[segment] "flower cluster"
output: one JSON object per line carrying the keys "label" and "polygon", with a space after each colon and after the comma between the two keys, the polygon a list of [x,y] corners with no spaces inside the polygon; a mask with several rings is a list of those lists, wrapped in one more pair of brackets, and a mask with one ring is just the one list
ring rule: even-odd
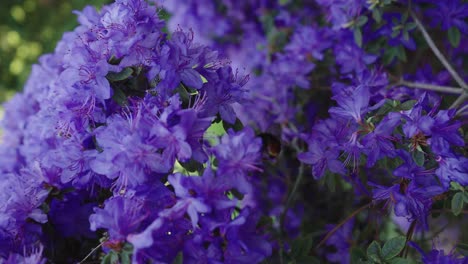
{"label": "flower cluster", "polygon": [[[6,104],[0,162],[2,189],[0,213],[0,257],[7,263],[44,263],[46,259],[56,262],[74,262],[82,260],[101,240],[103,252],[124,252],[131,245],[134,263],[158,262],[163,263],[172,262],[182,251],[186,262],[201,260],[237,263],[257,262],[272,254],[271,241],[259,222],[262,215],[255,188],[257,173],[261,171],[261,139],[256,137],[252,129],[236,126],[237,132],[233,130],[237,118],[232,105],[242,103],[247,91],[244,86],[249,77],[238,75],[216,51],[195,42],[193,31],[178,29],[169,36],[163,32],[164,22],[159,17],[160,10],[142,0],[124,0],[104,7],[99,11],[89,7],[77,13],[80,24],[73,32],[66,33],[53,54],[44,55],[35,66],[23,92]],[[218,143],[208,130],[214,124],[223,124],[231,128]]]}
{"label": "flower cluster", "polygon": [[[463,263],[467,262],[466,231],[458,227],[467,219],[463,207],[468,201],[468,161],[466,149],[467,84],[466,71],[467,37],[466,6],[462,1],[318,0],[253,1],[179,0],[150,3],[144,0],[117,0],[99,10],[89,7],[76,12],[80,25],[72,32],[65,33],[54,53],[41,56],[23,90],[6,103],[0,158],[0,263],[82,263],[98,261],[105,263],[384,263],[410,263],[409,258],[419,259],[424,263]],[[454,243],[444,248],[431,246],[427,242],[438,238],[437,220],[460,230],[451,239]],[[437,33],[435,42],[425,24]]]}

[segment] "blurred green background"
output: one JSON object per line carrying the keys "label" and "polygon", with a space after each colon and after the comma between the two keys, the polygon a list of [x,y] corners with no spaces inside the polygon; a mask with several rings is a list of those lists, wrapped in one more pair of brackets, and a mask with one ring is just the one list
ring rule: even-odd
{"label": "blurred green background", "polygon": [[72,14],[72,10],[80,10],[87,5],[100,6],[111,1],[107,0],[0,0],[0,102],[4,101],[17,91],[21,90],[31,70],[31,65],[37,62],[38,57],[42,54],[53,52],[57,42],[62,36],[63,32],[73,30],[77,25],[76,15]]}

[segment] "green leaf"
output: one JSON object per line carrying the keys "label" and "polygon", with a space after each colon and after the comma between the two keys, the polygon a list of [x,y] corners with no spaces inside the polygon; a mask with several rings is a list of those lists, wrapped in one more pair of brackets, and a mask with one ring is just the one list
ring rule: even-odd
{"label": "green leaf", "polygon": [[130,255],[132,255],[127,252],[123,252],[120,254],[121,258],[120,264],[131,264],[131,259]]}
{"label": "green leaf", "polygon": [[112,98],[115,102],[121,106],[127,105],[128,103],[127,97],[123,91],[119,88],[115,87],[113,89],[113,94]]}
{"label": "green leaf", "polygon": [[385,260],[389,260],[397,256],[405,246],[406,242],[406,238],[403,236],[397,236],[387,241],[384,245],[382,249],[382,255]]}
{"label": "green leaf", "polygon": [[304,237],[301,237],[293,241],[291,247],[291,256],[295,259],[296,259],[301,256],[308,256],[308,254],[313,244],[313,240],[311,235],[308,235]]}
{"label": "green leaf", "polygon": [[396,55],[399,59],[400,60],[404,62],[406,62],[406,53],[404,47],[400,45],[401,46],[398,46]]}
{"label": "green leaf", "polygon": [[393,110],[395,106],[393,105],[393,101],[388,99],[387,99],[384,104],[380,107],[376,114],[378,116],[382,116],[387,114]]}
{"label": "green leaf", "polygon": [[372,16],[374,20],[378,23],[380,23],[382,21],[382,17],[381,14],[380,9],[376,8],[372,10]]}
{"label": "green leaf", "polygon": [[452,181],[450,183],[451,190],[460,191],[464,191],[464,187],[459,184],[458,182]]}
{"label": "green leaf", "polygon": [[367,16],[360,16],[357,18],[356,25],[356,26],[361,27],[366,24],[368,20]]}
{"label": "green leaf", "polygon": [[463,208],[463,193],[461,192],[459,192],[455,194],[452,199],[451,204],[452,211],[455,216],[458,216],[461,212]]}
{"label": "green leaf", "polygon": [[125,80],[133,74],[133,69],[128,67],[126,68],[124,68],[121,72],[115,73],[117,72],[109,72],[106,76],[106,77],[109,81],[113,81],[113,82]]}
{"label": "green leaf", "polygon": [[183,253],[181,252],[179,252],[176,257],[172,263],[173,264],[183,264]]}
{"label": "green leaf", "polygon": [[373,241],[369,246],[367,249],[367,257],[371,260],[376,262],[379,263],[381,262],[381,256],[382,254],[380,245],[377,241]]}
{"label": "green leaf", "polygon": [[424,153],[420,151],[414,151],[412,154],[413,159],[417,165],[422,167],[424,165],[425,159]]}
{"label": "green leaf", "polygon": [[464,192],[463,194],[463,198],[465,204],[466,202],[468,205],[468,192]]}
{"label": "green leaf", "polygon": [[237,118],[234,124],[230,124],[230,123],[223,120],[222,122],[224,127],[225,131],[227,131],[231,128],[235,131],[239,131],[243,129],[244,126],[243,125],[241,121]]}
{"label": "green leaf", "polygon": [[395,257],[397,258],[394,258],[388,263],[393,264],[407,264],[412,263],[407,259],[399,257]]}
{"label": "green leaf", "polygon": [[106,256],[105,255],[101,261],[101,264],[115,264],[119,263],[119,256],[115,251],[111,250]]}
{"label": "green leaf", "polygon": [[462,243],[460,243],[456,245],[456,248],[458,252],[464,256],[468,256],[468,244]]}
{"label": "green leaf", "polygon": [[408,31],[410,31],[416,28],[417,26],[417,24],[413,22],[410,22],[405,25],[405,29]]}
{"label": "green leaf", "polygon": [[362,33],[360,28],[355,28],[353,32],[354,39],[356,44],[360,47],[362,46]]}
{"label": "green leaf", "polygon": [[456,27],[451,27],[447,32],[449,41],[454,48],[458,47],[460,43],[460,34],[461,36],[459,29]]}
{"label": "green leaf", "polygon": [[320,264],[321,262],[316,258],[312,256],[302,256],[296,259],[295,258],[295,263],[298,264]]}
{"label": "green leaf", "polygon": [[364,253],[363,249],[357,247],[353,247],[350,253],[351,263],[359,263],[365,259],[366,258],[365,251]]}
{"label": "green leaf", "polygon": [[410,100],[406,101],[400,105],[399,105],[398,109],[401,110],[406,111],[412,109],[417,102],[417,100]]}

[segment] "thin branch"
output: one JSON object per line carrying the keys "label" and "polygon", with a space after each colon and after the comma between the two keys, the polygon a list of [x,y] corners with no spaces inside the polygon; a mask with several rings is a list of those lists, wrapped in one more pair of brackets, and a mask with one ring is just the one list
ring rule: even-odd
{"label": "thin branch", "polygon": [[450,107],[451,109],[456,108],[463,103],[468,99],[468,93],[466,90],[464,93],[460,95]]}
{"label": "thin branch", "polygon": [[85,260],[89,258],[92,254],[102,246],[107,240],[105,240],[103,241],[89,252],[90,253],[83,258],[85,259],[82,259],[79,263],[79,264],[83,264]]}
{"label": "thin branch", "polygon": [[422,33],[423,36],[426,41],[431,49],[444,66],[449,72],[454,79],[464,90],[468,91],[468,86],[464,81],[458,74],[450,64],[443,54],[440,51],[437,47],[424,27],[421,22],[417,17],[414,12],[411,11],[411,15],[417,26]]}
{"label": "thin branch", "polygon": [[455,94],[460,94],[464,93],[462,88],[446,86],[442,86],[438,85],[430,84],[415,82],[410,82],[402,79],[396,84],[399,85],[403,85],[407,87],[421,89],[434,91],[439,92]]}
{"label": "thin branch", "polygon": [[359,213],[368,208],[372,203],[372,202],[369,203],[359,208],[352,213],[345,219],[342,221],[337,225],[329,232],[327,234],[319,243],[316,247],[316,249],[320,248],[334,233],[346,223],[354,217]]}
{"label": "thin branch", "polygon": [[411,241],[413,235],[415,230],[417,221],[415,219],[411,224],[408,230],[407,231],[405,245],[403,249],[400,253],[400,257],[402,257],[406,258],[408,253],[408,242]]}
{"label": "thin branch", "polygon": [[[468,113],[468,104],[467,104],[461,108],[457,111],[456,115],[459,116],[467,115]],[[466,110],[466,114],[465,112]]]}

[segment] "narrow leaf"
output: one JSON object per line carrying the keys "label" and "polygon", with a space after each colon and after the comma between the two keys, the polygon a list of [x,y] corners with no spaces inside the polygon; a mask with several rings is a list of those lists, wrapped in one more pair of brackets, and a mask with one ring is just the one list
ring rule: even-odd
{"label": "narrow leaf", "polygon": [[115,72],[109,72],[106,76],[106,78],[110,81],[121,81],[126,79],[132,75],[133,74],[133,70],[130,68],[128,67],[117,73]]}
{"label": "narrow leaf", "polygon": [[360,48],[362,45],[362,33],[360,28],[355,28],[353,32],[355,42]]}
{"label": "narrow leaf", "polygon": [[461,212],[463,208],[463,193],[461,192],[457,192],[453,197],[451,203],[452,211],[455,216],[458,216]]}
{"label": "narrow leaf", "polygon": [[451,27],[447,32],[449,41],[454,48],[458,47],[460,43],[460,33],[459,29],[455,27]]}

